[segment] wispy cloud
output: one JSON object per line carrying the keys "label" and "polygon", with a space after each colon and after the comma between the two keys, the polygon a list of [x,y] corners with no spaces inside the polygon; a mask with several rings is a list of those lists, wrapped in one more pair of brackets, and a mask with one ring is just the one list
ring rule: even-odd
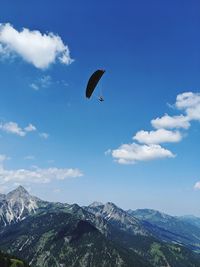
{"label": "wispy cloud", "polygon": [[37,130],[35,126],[31,124],[28,125],[28,126],[23,129],[27,132],[37,131],[35,130]]}
{"label": "wispy cloud", "polygon": [[20,183],[20,184],[24,183],[28,184],[37,183],[49,183],[54,180],[64,180],[70,178],[75,178],[83,176],[83,172],[78,169],[68,168],[55,168],[57,167],[49,168],[40,168],[36,166],[34,168],[30,169],[18,169],[14,170],[6,169],[4,168],[3,163],[7,158],[5,155],[0,155],[2,159],[0,167],[0,183],[1,185],[5,185],[11,183]]}
{"label": "wispy cloud", "polygon": [[0,60],[4,60],[11,57],[10,52],[10,51],[7,47],[3,46],[0,42]]}
{"label": "wispy cloud", "polygon": [[82,172],[77,169],[51,168],[43,169],[39,168],[34,170],[25,169],[9,170],[2,168],[0,170],[0,178],[4,183],[11,182],[18,182],[23,183],[21,182],[32,183],[48,183],[55,179],[58,180],[63,180],[69,178],[74,178],[79,177],[83,175]]}
{"label": "wispy cloud", "polygon": [[45,75],[43,76],[34,82],[30,84],[30,86],[33,90],[37,91],[42,88],[46,88],[50,86],[51,86],[52,82],[52,79],[50,75]]}
{"label": "wispy cloud", "polygon": [[8,133],[15,134],[22,137],[26,135],[26,132],[20,127],[19,126],[16,122],[6,122],[8,123],[0,124],[0,128],[1,130],[6,132]]}
{"label": "wispy cloud", "polygon": [[33,90],[38,91],[40,88],[38,84],[36,83],[31,83],[30,86]]}
{"label": "wispy cloud", "polygon": [[195,183],[194,188],[196,190],[200,190],[200,181],[199,181]]}
{"label": "wispy cloud", "polygon": [[26,61],[32,64],[37,68],[42,69],[48,68],[51,64],[56,62],[58,60],[60,63],[68,65],[72,63],[73,61],[70,56],[70,54],[68,46],[64,44],[60,36],[53,33],[44,33],[44,34],[37,30],[32,31],[24,27],[21,31],[16,30],[11,24],[7,23],[5,24],[0,24],[0,55],[10,57],[10,55],[15,54],[21,57]]}
{"label": "wispy cloud", "polygon": [[17,135],[21,137],[25,137],[28,134],[32,132],[37,132],[39,136],[40,137],[44,139],[48,139],[49,138],[49,134],[45,132],[38,132],[38,131],[36,127],[36,126],[32,125],[34,124],[29,123],[26,127],[22,128],[22,127],[18,125],[18,123],[10,121],[11,122],[1,122],[0,125],[0,130],[6,133],[11,134]]}
{"label": "wispy cloud", "polygon": [[37,130],[35,126],[34,125],[30,123],[29,125],[24,128],[21,127],[17,124],[19,123],[14,122],[10,121],[12,122],[0,123],[0,130],[4,131],[5,132],[10,134],[14,134],[19,136],[22,137],[27,136],[25,135],[29,132],[35,131]]}
{"label": "wispy cloud", "polygon": [[43,133],[39,133],[39,136],[44,139],[48,139],[49,138],[49,134],[44,132]]}

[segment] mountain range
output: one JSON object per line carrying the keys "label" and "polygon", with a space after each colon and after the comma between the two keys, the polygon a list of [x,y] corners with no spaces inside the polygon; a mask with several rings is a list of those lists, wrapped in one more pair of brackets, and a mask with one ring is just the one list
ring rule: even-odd
{"label": "mountain range", "polygon": [[92,203],[91,205],[82,207],[77,204],[57,203],[45,201],[31,195],[28,192],[24,187],[20,186],[7,194],[0,194],[0,250],[6,255],[10,254],[22,259],[32,267],[74,267],[84,266],[99,267],[112,267],[116,266],[139,267],[200,267],[200,218],[189,216],[176,217],[165,214],[158,211],[148,209],[130,210],[124,210],[120,208],[113,203],[109,202],[105,204],[97,202]]}

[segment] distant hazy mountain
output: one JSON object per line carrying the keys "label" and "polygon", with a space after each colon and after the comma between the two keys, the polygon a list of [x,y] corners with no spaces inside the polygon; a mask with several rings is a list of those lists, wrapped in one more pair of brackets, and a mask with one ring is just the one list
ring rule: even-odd
{"label": "distant hazy mountain", "polygon": [[140,209],[133,211],[128,209],[128,213],[132,216],[137,218],[141,221],[143,221],[143,226],[147,229],[156,237],[163,241],[171,242],[183,245],[195,251],[200,252],[200,219],[195,217],[190,217],[186,216],[182,217],[174,217],[160,212],[155,210],[147,209]]}
{"label": "distant hazy mountain", "polygon": [[[139,252],[139,254],[144,256],[153,266],[168,266],[169,262],[171,262],[171,266],[185,266],[186,262],[188,261],[185,256],[190,254],[186,248],[186,250],[181,246],[177,246],[170,238],[167,240],[162,237],[158,235],[158,232],[152,230],[155,226],[145,222],[143,219],[143,216],[148,214],[151,219],[153,215],[155,221],[160,221],[164,223],[168,218],[168,220],[174,218],[174,217],[156,211],[150,210],[140,210],[139,216],[133,216],[132,211],[125,211],[118,207],[114,204],[109,202],[105,204],[95,202],[88,206],[83,208],[97,216],[102,216],[112,227],[110,232],[111,234],[111,239],[117,243],[121,243],[125,247],[127,247],[132,250]],[[165,233],[165,228],[161,230]],[[176,254],[175,252],[179,251],[180,253]],[[187,266],[191,266],[190,265],[189,261]],[[138,209],[136,213],[139,213]]]}
{"label": "distant hazy mountain", "polygon": [[200,228],[200,218],[192,215],[188,215],[184,216],[178,217],[179,219],[185,222],[187,222],[199,228]]}
{"label": "distant hazy mountain", "polygon": [[[198,228],[190,223],[186,222],[181,219],[151,210],[126,211],[118,207],[113,203],[109,202],[105,204],[95,202],[86,207],[81,207],[75,203],[71,205],[67,204],[47,202],[30,195],[22,186],[6,195],[0,195],[0,248],[11,254],[26,260],[33,267],[82,267],[113,267],[117,266],[138,267],[200,267],[200,256],[192,251],[191,238],[186,242],[190,230],[193,238],[199,239],[192,235]],[[167,230],[167,227],[174,231]],[[181,243],[181,246],[174,243]],[[178,234],[178,226],[180,230]]]}

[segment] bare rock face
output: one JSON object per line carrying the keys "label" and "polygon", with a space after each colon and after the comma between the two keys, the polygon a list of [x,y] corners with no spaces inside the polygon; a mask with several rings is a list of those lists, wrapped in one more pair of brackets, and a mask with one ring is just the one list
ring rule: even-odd
{"label": "bare rock face", "polygon": [[118,207],[113,203],[108,201],[105,205],[101,203],[95,202],[94,202],[86,208],[88,211],[96,215],[96,216],[100,216],[113,225],[118,227],[119,229],[123,230],[128,231],[133,234],[137,235],[137,234],[145,236],[150,234],[142,227],[142,226],[140,221],[136,218],[132,216],[130,216],[127,212],[122,209]]}

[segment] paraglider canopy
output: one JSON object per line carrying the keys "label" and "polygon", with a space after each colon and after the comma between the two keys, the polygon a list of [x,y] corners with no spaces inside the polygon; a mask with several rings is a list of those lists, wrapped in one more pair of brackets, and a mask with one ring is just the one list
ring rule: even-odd
{"label": "paraglider canopy", "polygon": [[[106,70],[98,70],[94,72],[89,79],[86,90],[86,97],[89,98],[90,98],[93,93],[94,90],[105,71]],[[101,98],[103,99],[102,96]]]}

